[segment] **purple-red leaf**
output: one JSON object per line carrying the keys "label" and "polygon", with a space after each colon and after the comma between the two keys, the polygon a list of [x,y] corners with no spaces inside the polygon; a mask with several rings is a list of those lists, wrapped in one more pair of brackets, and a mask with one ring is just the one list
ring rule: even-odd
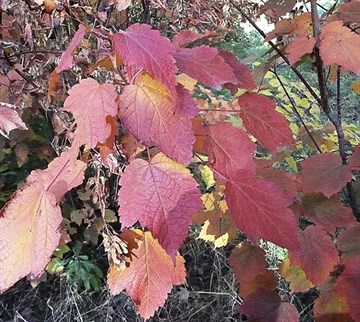
{"label": "purple-red leaf", "polygon": [[169,40],[161,35],[159,31],[151,29],[151,26],[144,24],[133,24],[124,32],[117,33],[113,37],[113,45],[115,52],[119,53],[122,59],[126,65],[132,66],[138,69],[143,69],[153,76],[158,81],[167,87],[174,101],[176,100],[176,76],[175,78],[176,68],[174,59],[172,56],[175,50]]}
{"label": "purple-red leaf", "polygon": [[56,73],[60,73],[60,72],[71,68],[73,64],[73,54],[78,45],[80,44],[84,37],[86,33],[86,29],[85,25],[81,24],[80,24],[78,29],[66,50],[62,55],[60,61],[60,62],[56,69],[55,68]]}
{"label": "purple-red leaf", "polygon": [[139,159],[132,161],[123,174],[120,181],[121,188],[119,192],[120,218],[120,222],[127,227],[134,225],[138,220],[142,226],[151,230],[153,234],[170,255],[174,256],[178,248],[187,234],[192,215],[202,209],[202,204],[197,184],[186,167],[171,160],[161,153],[159,153],[149,162]]}
{"label": "purple-red leaf", "polygon": [[347,182],[350,182],[352,178],[352,173],[350,167],[347,165],[343,165],[340,156],[334,153],[322,153],[309,158],[301,162],[302,169],[299,178],[302,184],[302,190],[307,193],[321,192],[328,198],[343,188]]}
{"label": "purple-red leaf", "polygon": [[289,201],[284,192],[273,183],[259,178],[250,172],[245,170],[239,170],[226,184],[225,196],[232,216],[239,229],[255,242],[261,238],[272,242],[289,249],[298,249],[299,244],[297,238],[298,227],[293,213],[288,209]]}
{"label": "purple-red leaf", "polygon": [[289,123],[284,116],[283,116],[275,110],[275,101],[272,100],[262,95],[254,93],[246,93],[239,97],[238,103],[241,109],[240,115],[244,122],[246,129],[256,137],[260,143],[272,153],[276,152],[277,148],[281,147],[294,145],[294,140],[291,131],[289,127]]}
{"label": "purple-red leaf", "polygon": [[[128,130],[132,134],[143,143],[147,145],[154,144],[162,151],[170,157],[179,162],[186,164],[190,162],[192,155],[192,145],[195,140],[190,117],[181,115],[188,115],[193,113],[193,107],[186,105],[181,108],[177,105],[174,105],[167,89],[160,83],[146,74],[141,77],[136,85],[129,85],[125,87],[119,99],[119,117]],[[180,92],[180,99],[187,104],[190,104],[189,98],[186,93]]]}
{"label": "purple-red leaf", "polygon": [[224,83],[237,83],[237,79],[232,69],[219,54],[217,50],[208,46],[199,46],[201,47],[185,48],[180,49],[173,54],[176,61],[176,64],[180,70],[189,76],[201,82],[205,85],[212,87],[219,90]]}

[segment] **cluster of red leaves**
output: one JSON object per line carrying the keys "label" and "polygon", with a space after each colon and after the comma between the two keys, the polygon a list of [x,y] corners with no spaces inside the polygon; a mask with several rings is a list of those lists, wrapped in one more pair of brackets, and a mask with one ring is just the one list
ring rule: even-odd
{"label": "cluster of red leaves", "polygon": [[[108,274],[108,283],[112,295],[126,290],[133,299],[139,313],[145,318],[151,317],[159,306],[163,305],[172,286],[185,282],[184,259],[177,252],[187,233],[192,215],[202,210],[203,204],[197,184],[187,167],[196,157],[211,168],[218,183],[224,186],[224,200],[215,197],[214,203],[226,202],[232,221],[248,238],[250,242],[241,244],[232,251],[230,262],[240,283],[240,295],[245,299],[241,310],[254,320],[295,321],[300,316],[293,304],[283,301],[276,292],[276,277],[266,267],[264,252],[255,245],[261,238],[289,249],[289,258],[282,269],[283,276],[294,286],[293,290],[305,290],[316,285],[322,294],[315,302],[316,316],[340,315],[359,320],[360,255],[358,246],[359,226],[351,215],[351,211],[340,202],[338,193],[352,178],[352,171],[360,168],[358,147],[347,165],[342,163],[340,157],[333,153],[316,155],[301,162],[301,170],[296,176],[259,163],[254,156],[257,146],[254,141],[268,150],[276,161],[278,149],[293,148],[295,141],[285,117],[276,111],[275,101],[252,91],[256,86],[249,69],[228,52],[218,50],[206,45],[197,46],[197,41],[211,38],[188,30],[181,32],[171,41],[146,24],[133,24],[125,30],[112,35],[109,59],[121,77],[120,86],[110,83],[101,84],[92,78],[83,79],[69,90],[63,109],[73,114],[76,125],[70,150],[55,158],[45,170],[34,171],[28,178],[24,187],[15,194],[0,213],[1,234],[0,239],[0,291],[6,290],[22,277],[41,273],[60,240],[59,226],[61,222],[59,203],[66,191],[80,184],[84,175],[85,163],[76,159],[81,146],[85,145],[84,151],[99,147],[103,161],[112,153],[121,125],[134,137],[133,142],[147,146],[147,160],[133,155],[120,179],[120,189],[118,194],[119,220],[122,225],[121,239],[127,244],[128,254],[119,255],[126,264],[119,266],[112,262]],[[210,122],[204,116],[198,119],[198,109],[185,83],[178,82],[177,76],[182,74],[214,89],[229,88],[234,94],[239,88],[247,91],[237,99],[239,109],[235,111],[244,124],[241,129],[226,121]],[[325,65],[337,63],[358,74],[359,60],[349,42],[358,43],[358,38],[337,20],[323,26],[320,47]],[[67,50],[63,54],[52,77],[72,67],[74,50],[90,31],[81,24]],[[308,15],[304,15],[290,23],[284,21],[273,35],[286,34],[307,38],[309,34]],[[17,126],[26,128],[12,112],[1,113],[6,120],[2,127],[8,131]],[[306,218],[312,224],[303,229],[298,226],[298,217]],[[336,49],[339,43],[345,45],[337,50],[327,51],[330,40]],[[343,228],[335,244],[335,233],[339,227]],[[124,156],[132,153],[122,144]],[[144,231],[132,228],[138,222]],[[344,270],[335,274],[339,264]],[[295,280],[301,274],[302,280]]]}

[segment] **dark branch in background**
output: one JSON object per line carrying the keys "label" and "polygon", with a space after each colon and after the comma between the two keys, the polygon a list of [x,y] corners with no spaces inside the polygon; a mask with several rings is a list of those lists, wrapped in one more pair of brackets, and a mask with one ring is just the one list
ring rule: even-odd
{"label": "dark branch in background", "polygon": [[[321,104],[321,100],[303,76],[297,69],[297,68],[291,65],[288,59],[284,54],[272,41],[268,41],[269,44],[276,52],[286,63],[293,71],[296,75],[301,81],[310,93],[318,103],[320,106]],[[241,7],[236,4],[235,4],[233,0],[228,1],[236,8],[239,12],[257,31],[264,39],[266,38],[266,34],[262,31],[258,25],[252,20],[250,16],[245,13],[241,8]]]}
{"label": "dark branch in background", "polygon": [[312,134],[305,123],[298,110],[293,100],[289,94],[286,88],[281,79],[278,75],[276,71],[276,70],[273,71],[273,73],[279,82],[284,91],[292,106],[292,108],[295,113],[299,119],[302,124],[304,128],[311,140],[314,144],[319,153],[323,153],[321,149],[314,138]]}
{"label": "dark branch in background", "polygon": [[[339,152],[342,160],[342,164],[347,164],[346,143],[343,130],[341,116],[341,104],[340,87],[341,83],[340,76],[340,68],[338,68],[337,75],[337,116],[332,113],[329,104],[326,83],[324,76],[324,68],[319,49],[320,33],[320,23],[317,9],[316,0],[311,0],[311,9],[313,28],[313,34],[316,39],[316,44],[314,49],[315,59],[315,64],[317,71],[318,80],[321,97],[320,106],[334,126],[337,134],[339,147]],[[357,220],[360,221],[360,211],[351,182],[346,185],[347,188],[349,203],[352,209],[354,215]]]}

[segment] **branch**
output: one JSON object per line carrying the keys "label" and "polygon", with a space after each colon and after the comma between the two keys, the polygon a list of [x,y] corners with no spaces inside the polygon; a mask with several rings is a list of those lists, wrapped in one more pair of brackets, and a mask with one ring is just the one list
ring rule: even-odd
{"label": "branch", "polygon": [[[312,88],[311,86],[297,69],[296,67],[292,66],[290,62],[286,56],[284,54],[272,41],[268,41],[269,44],[286,63],[293,71],[296,75],[301,81],[308,90],[310,93],[318,103],[320,106],[321,104],[321,100],[319,97]],[[240,13],[257,31],[265,40],[266,36],[266,35],[260,28],[251,18],[251,17],[246,14],[237,4],[235,4],[233,0],[228,1],[237,9]]]}
{"label": "branch", "polygon": [[[316,39],[316,44],[314,48],[315,60],[315,64],[317,71],[318,80],[321,97],[321,102],[320,106],[334,126],[337,134],[339,147],[339,152],[342,160],[342,164],[347,164],[346,143],[343,130],[341,116],[341,107],[340,84],[341,86],[340,77],[340,69],[338,69],[337,74],[337,116],[333,114],[330,108],[328,98],[325,78],[324,77],[324,68],[319,49],[320,35],[320,23],[317,9],[316,0],[311,0],[311,9],[313,28],[313,34]],[[357,203],[355,194],[351,182],[346,185],[347,188],[349,203],[352,209],[354,215],[357,220],[360,221],[360,209]]]}
{"label": "branch", "polygon": [[289,100],[292,106],[292,108],[295,113],[304,127],[304,128],[311,140],[314,144],[319,153],[323,153],[321,149],[314,138],[312,134],[305,123],[298,110],[297,109],[295,104],[293,100],[289,94],[286,88],[281,79],[278,75],[276,71],[274,70],[273,72],[280,84]]}

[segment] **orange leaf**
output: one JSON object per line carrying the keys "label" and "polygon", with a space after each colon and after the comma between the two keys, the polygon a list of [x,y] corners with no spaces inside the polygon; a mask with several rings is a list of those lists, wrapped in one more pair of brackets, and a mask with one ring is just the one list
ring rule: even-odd
{"label": "orange leaf", "polygon": [[157,240],[153,238],[150,232],[142,232],[138,230],[133,231],[133,241],[127,243],[130,245],[136,243],[135,248],[129,250],[132,254],[132,259],[128,266],[122,270],[113,264],[108,271],[108,284],[110,289],[110,293],[114,295],[118,294],[125,289],[136,305],[137,311],[143,318],[148,319],[155,313],[156,309],[164,304],[168,294],[171,290],[173,285],[178,285],[185,282],[185,270],[183,258],[177,253],[175,266],[172,259],[160,245]]}
{"label": "orange leaf", "polygon": [[83,181],[85,165],[82,161],[72,160],[70,152],[66,152],[51,162],[47,169],[33,171],[26,180],[26,184],[21,190],[17,191],[1,211],[0,218],[0,269],[1,273],[0,286],[0,292],[5,291],[21,278],[29,274],[36,277],[40,275],[58,244],[61,236],[59,229],[62,218],[59,203],[65,193],[72,188],[77,186]]}
{"label": "orange leaf", "polygon": [[321,33],[320,54],[325,66],[336,64],[341,65],[346,70],[348,70],[360,75],[360,57],[359,53],[360,43],[360,35],[354,33],[348,28],[343,26],[342,22],[338,21],[334,21],[329,23],[322,28]]}
{"label": "orange leaf", "polygon": [[286,51],[288,54],[288,58],[292,66],[294,64],[301,59],[304,55],[312,53],[316,41],[317,40],[313,37],[309,38],[298,38],[294,40],[286,47]]}
{"label": "orange leaf", "polygon": [[306,274],[305,273],[301,267],[297,265],[295,266],[291,265],[289,258],[286,258],[281,265],[280,269],[280,273],[283,278],[287,280],[290,284],[291,291],[294,292],[305,292],[310,288],[314,287],[314,285],[306,278]]}

